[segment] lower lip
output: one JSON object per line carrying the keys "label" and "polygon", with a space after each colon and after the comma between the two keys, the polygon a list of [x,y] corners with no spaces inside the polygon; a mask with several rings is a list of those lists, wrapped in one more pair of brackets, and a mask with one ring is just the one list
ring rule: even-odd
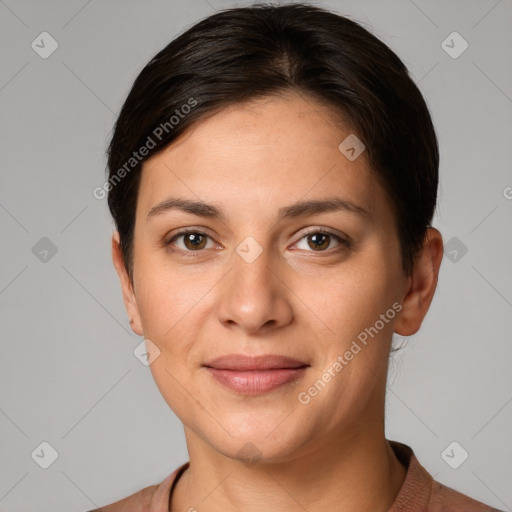
{"label": "lower lip", "polygon": [[207,369],[214,378],[222,384],[234,391],[245,394],[255,395],[267,392],[275,389],[283,385],[298,379],[302,377],[307,367],[285,369],[255,370],[248,371],[236,370],[226,370],[207,367]]}

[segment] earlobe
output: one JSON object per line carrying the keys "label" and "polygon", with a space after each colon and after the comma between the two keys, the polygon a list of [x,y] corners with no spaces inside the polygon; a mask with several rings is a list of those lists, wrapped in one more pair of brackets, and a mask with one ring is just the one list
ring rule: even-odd
{"label": "earlobe", "polygon": [[415,260],[412,273],[409,279],[409,286],[402,304],[403,308],[400,313],[395,323],[394,330],[397,334],[404,336],[409,336],[414,334],[419,330],[431,304],[437,285],[439,271],[443,255],[443,242],[441,233],[436,228],[428,228],[425,235],[424,244],[421,252],[417,256]]}
{"label": "earlobe", "polygon": [[112,240],[112,257],[115,268],[119,278],[122,291],[124,305],[129,318],[132,331],[138,335],[143,336],[143,333],[136,299],[131,280],[126,269],[121,247],[120,242],[119,234],[117,231],[113,233]]}

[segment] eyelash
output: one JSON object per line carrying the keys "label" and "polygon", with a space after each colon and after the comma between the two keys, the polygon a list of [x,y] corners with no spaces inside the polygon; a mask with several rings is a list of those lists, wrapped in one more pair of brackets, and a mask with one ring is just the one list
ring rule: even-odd
{"label": "eyelash", "polygon": [[[303,235],[294,245],[296,244],[308,236],[314,234],[321,234],[333,237],[343,246],[348,249],[352,248],[352,244],[349,237],[344,238],[333,232],[324,228],[314,228]],[[212,239],[210,236],[205,233],[198,230],[190,229],[183,230],[173,235],[170,239],[165,241],[164,244],[167,247],[171,247],[173,242],[180,237],[189,234],[195,234]],[[194,251],[172,247],[171,250],[176,252],[180,252],[188,257],[199,257],[204,250],[205,249]],[[336,252],[341,249],[339,247],[333,249],[322,251],[318,251],[319,253],[332,251]],[[317,252],[312,250],[306,252]]]}

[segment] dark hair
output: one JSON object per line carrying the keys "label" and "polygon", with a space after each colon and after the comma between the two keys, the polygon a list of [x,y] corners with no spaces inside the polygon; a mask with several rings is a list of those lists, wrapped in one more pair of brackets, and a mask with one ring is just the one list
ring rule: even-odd
{"label": "dark hair", "polygon": [[137,77],[120,112],[108,150],[108,204],[119,233],[125,265],[132,279],[134,224],[142,163],[157,152],[163,149],[195,123],[218,112],[226,106],[274,94],[295,91],[330,107],[338,115],[343,118],[366,147],[364,154],[372,170],[389,195],[393,206],[401,248],[403,270],[409,276],[415,257],[422,248],[426,229],[430,226],[436,204],[439,157],[437,139],[427,106],[418,88],[410,78],[406,67],[394,52],[359,24],[347,18],[308,4],[298,3],[285,5],[258,4],[248,7],[223,10],[203,19],[171,42],[148,63]]}

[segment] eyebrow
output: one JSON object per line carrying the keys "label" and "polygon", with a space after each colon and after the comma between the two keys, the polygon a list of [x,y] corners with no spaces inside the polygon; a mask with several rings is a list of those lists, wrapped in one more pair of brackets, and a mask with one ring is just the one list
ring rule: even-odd
{"label": "eyebrow", "polygon": [[[358,215],[368,219],[372,219],[371,212],[362,206],[353,203],[347,200],[336,197],[326,198],[327,199],[300,201],[279,209],[278,214],[278,220],[290,219],[308,215],[339,211],[347,211]],[[171,210],[180,210],[193,215],[209,218],[214,218],[226,223],[226,216],[220,208],[201,201],[195,201],[178,198],[170,198],[152,207],[147,214],[147,221],[151,218],[165,213]]]}

